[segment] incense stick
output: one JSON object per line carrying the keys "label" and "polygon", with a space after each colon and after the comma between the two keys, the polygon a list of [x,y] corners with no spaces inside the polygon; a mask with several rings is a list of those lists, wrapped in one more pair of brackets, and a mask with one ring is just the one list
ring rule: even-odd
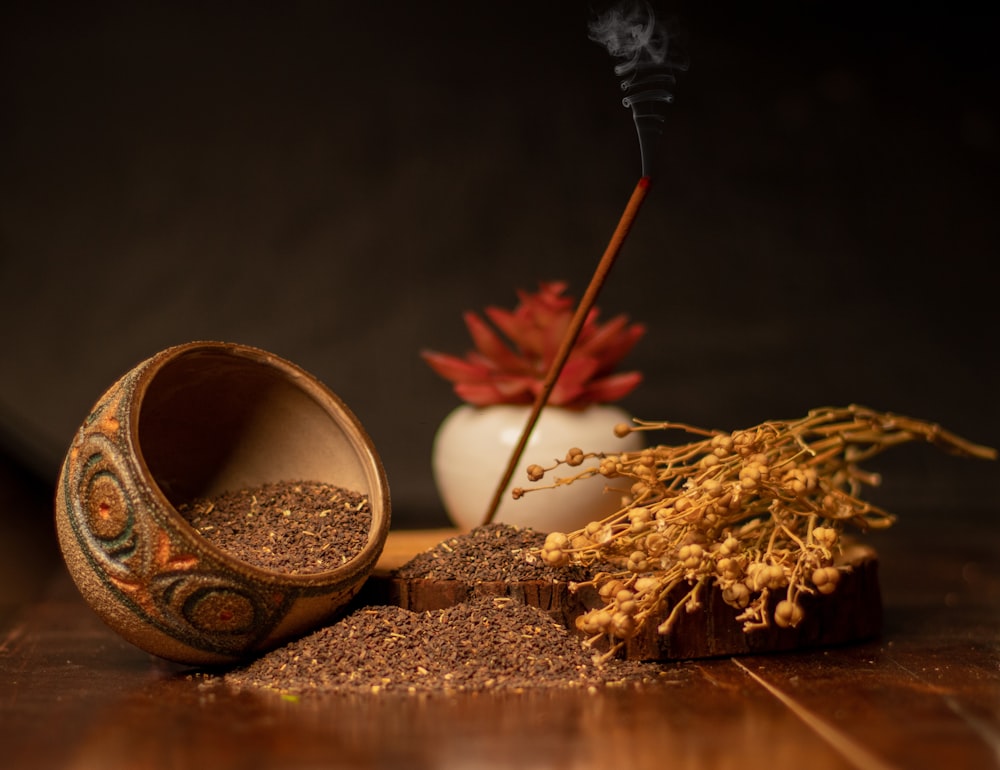
{"label": "incense stick", "polygon": [[541,412],[544,407],[575,344],[580,332],[617,257],[645,198],[651,181],[648,176],[642,176],[638,181],[586,290],[579,303],[570,324],[534,402],[533,407],[519,440],[513,451],[504,474],[499,483],[483,522],[484,526],[492,522],[500,505],[504,493],[508,487]]}

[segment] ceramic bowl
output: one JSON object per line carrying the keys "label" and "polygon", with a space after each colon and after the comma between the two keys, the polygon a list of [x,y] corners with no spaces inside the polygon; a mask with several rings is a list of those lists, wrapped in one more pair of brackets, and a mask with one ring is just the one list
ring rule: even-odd
{"label": "ceramic bowl", "polygon": [[[378,561],[389,529],[390,497],[384,469],[370,437],[348,407],[318,380],[295,365],[265,351],[231,343],[195,342],[165,349],[131,369],[103,395],[80,428],[64,460],[56,493],[56,520],[59,542],[68,570],[86,601],[122,638],[155,655],[185,664],[226,664],[248,658],[306,632],[335,617],[356,594]],[[249,565],[207,541],[178,513],[178,506],[195,498],[287,480],[326,482],[367,495],[373,520],[363,549],[335,570],[308,574],[287,574]]]}

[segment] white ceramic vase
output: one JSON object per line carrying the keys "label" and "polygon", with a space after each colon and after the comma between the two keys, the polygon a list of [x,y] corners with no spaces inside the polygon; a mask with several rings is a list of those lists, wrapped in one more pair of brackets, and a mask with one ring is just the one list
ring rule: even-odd
{"label": "white ceramic vase", "polygon": [[[577,447],[586,452],[616,452],[637,450],[643,447],[641,433],[631,433],[624,438],[615,437],[613,429],[616,424],[630,421],[630,417],[620,406],[601,404],[577,410],[549,406],[543,409],[492,522],[528,527],[545,532],[556,531],[569,532],[609,515],[621,507],[623,494],[629,490],[599,475],[556,488],[534,491],[515,501],[508,490],[516,487],[529,488],[546,484],[556,477],[568,477],[597,463],[589,460],[576,468],[562,466],[537,484],[529,482],[526,471],[531,463],[550,467],[555,459],[563,459],[570,448]],[[433,475],[445,510],[454,525],[464,532],[481,525],[530,415],[531,406],[501,405],[482,407],[463,404],[451,412],[440,425],[435,437],[432,454]]]}

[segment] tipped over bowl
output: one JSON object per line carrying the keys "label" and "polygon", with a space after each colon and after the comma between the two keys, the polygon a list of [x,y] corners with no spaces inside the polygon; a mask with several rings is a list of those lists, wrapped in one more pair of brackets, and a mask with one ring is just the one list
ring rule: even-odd
{"label": "tipped over bowl", "polygon": [[[368,433],[340,398],[300,367],[260,349],[231,343],[193,342],[166,349],[135,366],[105,392],[77,432],[62,466],[56,494],[55,512],[59,544],[69,572],[87,603],[123,638],[156,656],[191,665],[227,664],[251,657],[332,620],[359,591],[382,553],[390,523],[390,495],[384,468]],[[285,481],[318,481],[365,496],[371,517],[366,543],[331,570],[304,573],[279,571],[250,564],[204,538],[179,510],[195,499]]]}

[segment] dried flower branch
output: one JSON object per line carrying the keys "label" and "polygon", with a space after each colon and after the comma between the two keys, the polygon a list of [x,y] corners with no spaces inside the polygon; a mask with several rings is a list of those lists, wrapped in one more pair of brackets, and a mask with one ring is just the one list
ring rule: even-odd
{"label": "dried flower branch", "polygon": [[[573,447],[564,460],[547,469],[537,465],[528,469],[529,480],[537,482],[561,466],[576,467],[588,458],[599,458],[599,465],[542,486],[514,490],[514,496],[556,487],[598,474],[629,484],[621,510],[572,533],[550,533],[539,555],[552,566],[576,564],[602,569],[587,584],[597,587],[605,605],[578,617],[577,625],[592,645],[606,639],[610,658],[651,619],[660,619],[658,631],[667,634],[681,611],[695,611],[706,587],[718,587],[725,602],[740,611],[736,618],[747,632],[770,626],[795,627],[804,618],[800,595],[834,593],[842,571],[834,559],[841,549],[841,533],[849,525],[862,531],[890,527],[895,516],[859,498],[862,486],[879,484],[879,477],[858,465],[896,444],[923,440],[957,455],[996,460],[997,450],[968,442],[933,423],[856,406],[815,409],[802,419],[769,422],[727,434],[677,423],[640,421],[618,426],[617,433],[676,429],[702,438],[679,445],[661,445],[623,454],[587,453]],[[666,597],[682,583],[691,589],[670,608]],[[769,601],[773,595],[783,595],[771,615]]]}

